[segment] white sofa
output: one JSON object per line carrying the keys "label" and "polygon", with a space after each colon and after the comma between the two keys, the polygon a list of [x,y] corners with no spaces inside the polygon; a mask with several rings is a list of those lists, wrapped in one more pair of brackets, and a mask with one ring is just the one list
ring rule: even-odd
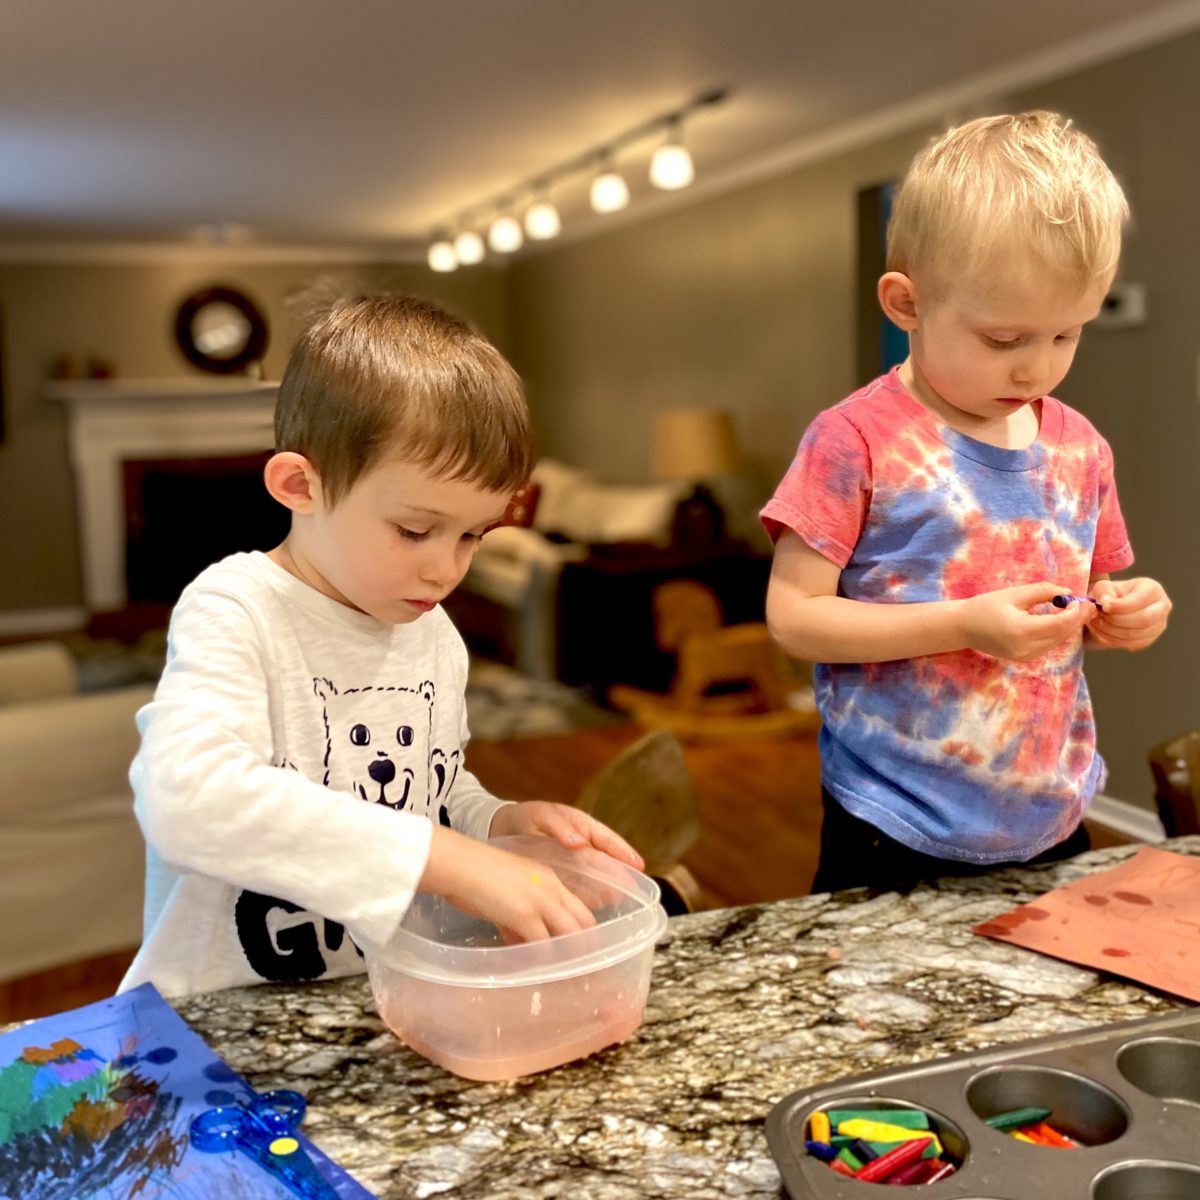
{"label": "white sofa", "polygon": [[0,979],[9,979],[138,945],[141,939],[144,862],[144,842],[134,816],[127,772],[138,742],[134,719],[137,709],[153,696],[152,685],[136,685],[85,695],[78,694],[74,662],[62,644],[47,642],[0,649],[0,913]]}
{"label": "white sofa", "polygon": [[503,526],[488,532],[460,589],[506,609],[513,623],[516,668],[536,678],[554,679],[557,661],[557,587],[564,564],[586,558],[590,544],[626,542],[669,546],[676,512],[689,487],[678,482],[625,485],[601,482],[592,472],[544,458],[536,465],[531,479],[539,487],[531,526]]}

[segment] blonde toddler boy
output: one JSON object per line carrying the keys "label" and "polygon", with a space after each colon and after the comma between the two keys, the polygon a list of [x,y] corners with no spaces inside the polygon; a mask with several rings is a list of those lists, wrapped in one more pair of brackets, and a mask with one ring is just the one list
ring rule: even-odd
{"label": "blonde toddler boy", "polygon": [[[1096,316],[1114,275],[1127,208],[1123,193],[1090,139],[1054,113],[982,118],[949,131],[917,155],[896,197],[888,235],[888,269],[877,285],[883,313],[910,336],[907,360],[813,420],[762,519],[777,543],[766,611],[773,634],[789,654],[816,662],[825,814],[815,891],[862,885],[881,890],[1013,861],[1065,856],[1088,847],[1080,818],[1105,775],[1082,664],[1084,643],[1138,651],[1162,634],[1171,605],[1161,585],[1150,579],[1111,579],[1133,559],[1117,499],[1110,448],[1088,420],[1051,396],[1071,365],[1083,328]],[[1050,602],[1064,594],[1095,597],[1060,608]]]}

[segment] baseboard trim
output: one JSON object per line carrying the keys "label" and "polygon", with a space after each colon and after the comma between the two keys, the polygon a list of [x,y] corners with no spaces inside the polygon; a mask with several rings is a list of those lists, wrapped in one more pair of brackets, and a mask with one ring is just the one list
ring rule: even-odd
{"label": "baseboard trim", "polygon": [[88,616],[86,609],[79,607],[62,607],[0,612],[0,636],[10,637],[31,634],[52,634],[80,630],[87,624]]}
{"label": "baseboard trim", "polygon": [[1165,833],[1159,818],[1154,812],[1102,793],[1097,793],[1086,813],[1087,819],[1142,842],[1154,842],[1165,838]]}

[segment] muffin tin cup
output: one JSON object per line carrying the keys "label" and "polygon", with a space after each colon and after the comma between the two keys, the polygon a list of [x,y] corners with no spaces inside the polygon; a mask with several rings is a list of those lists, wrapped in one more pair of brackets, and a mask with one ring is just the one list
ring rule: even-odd
{"label": "muffin tin cup", "polygon": [[[915,1189],[922,1200],[1025,1200],[1035,1194],[1078,1200],[1195,1200],[1200,1196],[1200,1013],[1192,1010],[1125,1023],[1092,1028],[839,1080],[788,1095],[773,1108],[766,1121],[767,1139],[789,1194],[796,1200],[864,1200],[881,1186],[841,1176],[806,1151],[804,1144],[810,1115],[826,1109],[912,1107],[925,1110],[950,1156],[962,1164],[952,1177]],[[986,1117],[1028,1105],[1053,1108],[1049,1125],[1082,1143],[1077,1150],[1027,1144],[986,1124]]]}

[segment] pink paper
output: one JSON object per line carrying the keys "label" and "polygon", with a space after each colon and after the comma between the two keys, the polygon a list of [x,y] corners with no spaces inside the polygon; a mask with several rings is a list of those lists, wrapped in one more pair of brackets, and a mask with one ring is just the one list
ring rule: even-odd
{"label": "pink paper", "polygon": [[972,932],[1020,945],[1066,961],[1110,972],[1195,1001],[1200,1001],[1200,859],[1146,846],[1123,864],[1070,883],[974,928]]}

